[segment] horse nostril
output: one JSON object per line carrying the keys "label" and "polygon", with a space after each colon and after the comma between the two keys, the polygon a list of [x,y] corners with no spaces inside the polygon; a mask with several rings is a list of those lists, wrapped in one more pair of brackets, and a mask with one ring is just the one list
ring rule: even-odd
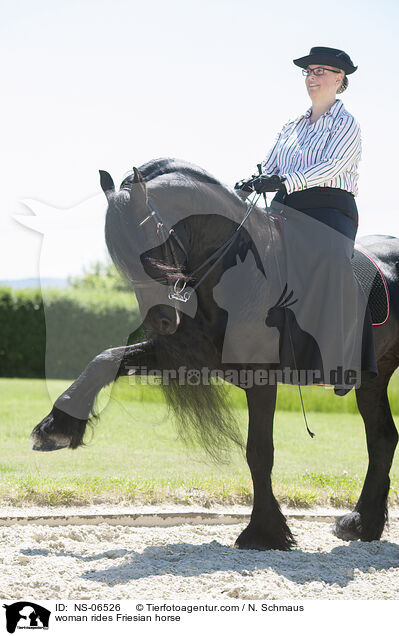
{"label": "horse nostril", "polygon": [[166,318],[162,318],[159,322],[159,330],[161,334],[166,335],[174,333],[176,329],[175,325],[170,320]]}
{"label": "horse nostril", "polygon": [[169,306],[166,310],[157,307],[149,310],[146,320],[150,329],[161,335],[169,335],[175,333],[179,324],[179,318],[176,311],[170,311]]}

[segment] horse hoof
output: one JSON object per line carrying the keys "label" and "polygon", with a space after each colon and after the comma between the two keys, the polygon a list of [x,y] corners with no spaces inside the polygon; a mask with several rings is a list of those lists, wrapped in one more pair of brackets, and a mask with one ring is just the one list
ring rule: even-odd
{"label": "horse hoof", "polygon": [[64,434],[57,432],[54,428],[54,416],[51,414],[35,427],[31,434],[30,439],[32,446],[32,450],[37,451],[46,452],[53,451],[68,447],[70,444],[70,438]]}
{"label": "horse hoof", "polygon": [[33,430],[30,438],[32,446],[32,450],[44,452],[59,450],[67,447],[72,448],[76,448],[83,443],[82,440],[87,422],[87,420],[80,420],[63,412],[54,406],[52,410]]}
{"label": "horse hoof", "polygon": [[32,445],[32,450],[35,451],[46,452],[58,450],[68,447],[69,444],[65,444],[63,445],[57,444],[51,440],[47,440],[45,443],[33,442]]}
{"label": "horse hoof", "polygon": [[361,513],[354,511],[336,520],[333,532],[338,538],[348,541],[360,540],[366,542],[376,541],[380,539],[384,528],[387,517],[386,509],[382,507],[379,511],[374,509],[371,514],[364,511]]}
{"label": "horse hoof", "polygon": [[352,512],[336,520],[336,522],[333,528],[333,534],[342,540],[346,541],[350,541],[359,540],[362,538],[362,526],[361,517],[359,512]]}
{"label": "horse hoof", "polygon": [[287,529],[283,536],[272,536],[269,529],[255,528],[250,525],[239,535],[234,545],[234,548],[245,550],[280,550],[287,551],[294,547],[296,543],[288,528]]}
{"label": "horse hoof", "polygon": [[32,433],[30,439],[32,446],[32,450],[37,451],[46,452],[53,451],[65,448],[69,446],[70,440],[66,437],[62,435],[55,435],[57,434],[43,436],[39,431],[35,429]]}

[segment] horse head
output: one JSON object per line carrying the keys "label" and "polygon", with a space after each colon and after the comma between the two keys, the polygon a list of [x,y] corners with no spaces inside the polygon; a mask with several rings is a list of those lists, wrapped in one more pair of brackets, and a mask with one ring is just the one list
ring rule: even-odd
{"label": "horse head", "polygon": [[182,276],[181,269],[176,261],[176,248],[171,248],[170,244],[171,238],[164,228],[162,220],[149,204],[147,189],[143,176],[137,168],[133,168],[133,174],[128,188],[123,185],[117,193],[112,178],[106,171],[100,171],[100,183],[108,202],[105,231],[107,247],[112,258],[119,271],[133,284],[144,326],[151,332],[163,335],[173,334],[178,328],[180,321],[180,313],[175,304],[169,300],[168,289]]}

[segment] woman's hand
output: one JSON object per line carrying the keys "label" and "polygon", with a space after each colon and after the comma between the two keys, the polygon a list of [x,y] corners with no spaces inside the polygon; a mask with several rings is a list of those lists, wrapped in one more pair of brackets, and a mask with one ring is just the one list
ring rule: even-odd
{"label": "woman's hand", "polygon": [[235,184],[234,189],[243,190],[241,191],[248,192],[252,192],[255,190],[252,186],[252,184],[257,175],[253,175],[249,178],[240,180],[240,181]]}
{"label": "woman's hand", "polygon": [[276,175],[269,176],[265,175],[252,175],[251,178],[241,180],[235,184],[234,188],[250,193],[255,191],[258,193],[273,192],[279,190],[287,191],[284,184],[284,178],[281,178]]}
{"label": "woman's hand", "polygon": [[269,176],[265,175],[260,175],[252,180],[251,185],[252,189],[258,193],[273,192],[278,190],[282,190],[287,191],[283,182],[285,180],[276,175]]}

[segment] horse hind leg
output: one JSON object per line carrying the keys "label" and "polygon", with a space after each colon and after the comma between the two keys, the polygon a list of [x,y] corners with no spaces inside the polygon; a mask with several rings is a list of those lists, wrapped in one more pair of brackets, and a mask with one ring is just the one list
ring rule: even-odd
{"label": "horse hind leg", "polygon": [[388,356],[379,363],[379,373],[377,377],[364,383],[356,392],[357,404],[365,425],[369,462],[366,477],[360,497],[353,512],[344,516],[337,520],[333,531],[336,536],[344,540],[354,540],[371,541],[380,539],[387,519],[387,501],[390,484],[389,473],[398,439],[398,434],[392,416],[387,394],[387,388],[391,375],[398,365],[397,359],[392,356]]}

